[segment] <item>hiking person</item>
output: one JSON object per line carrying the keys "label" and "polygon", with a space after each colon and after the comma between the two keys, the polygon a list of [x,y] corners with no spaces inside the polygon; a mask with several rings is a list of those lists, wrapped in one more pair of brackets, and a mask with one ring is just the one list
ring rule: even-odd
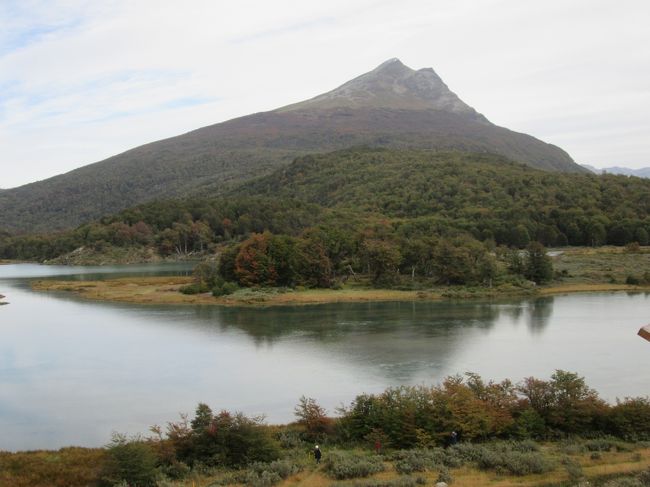
{"label": "hiking person", "polygon": [[450,435],[449,442],[451,446],[457,444],[458,439],[458,435],[456,431],[452,431]]}
{"label": "hiking person", "polygon": [[316,461],[317,464],[319,464],[321,459],[322,453],[318,445],[316,445],[313,454],[314,452],[314,457]]}

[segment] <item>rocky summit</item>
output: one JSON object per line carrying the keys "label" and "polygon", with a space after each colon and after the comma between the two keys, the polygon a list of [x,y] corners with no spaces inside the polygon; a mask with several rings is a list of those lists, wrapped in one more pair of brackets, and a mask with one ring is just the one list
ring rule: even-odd
{"label": "rocky summit", "polygon": [[452,92],[432,68],[424,68],[416,71],[406,66],[397,58],[392,58],[371,71],[356,78],[331,91],[306,101],[285,107],[279,111],[311,109],[322,109],[338,107],[357,108],[382,108],[412,110],[440,110],[465,116],[478,121],[488,122],[485,118],[461,100],[456,94]]}

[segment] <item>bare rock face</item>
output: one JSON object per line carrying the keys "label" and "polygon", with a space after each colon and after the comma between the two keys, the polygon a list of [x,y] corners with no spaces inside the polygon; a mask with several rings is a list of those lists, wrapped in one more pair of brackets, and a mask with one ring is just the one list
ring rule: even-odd
{"label": "bare rock face", "polygon": [[463,102],[456,94],[452,92],[432,68],[425,68],[416,71],[406,66],[396,57],[383,63],[373,70],[350,81],[331,91],[306,101],[284,107],[277,111],[288,111],[344,107],[349,108],[381,108],[411,110],[438,110],[463,115],[474,120],[489,123],[485,117]]}

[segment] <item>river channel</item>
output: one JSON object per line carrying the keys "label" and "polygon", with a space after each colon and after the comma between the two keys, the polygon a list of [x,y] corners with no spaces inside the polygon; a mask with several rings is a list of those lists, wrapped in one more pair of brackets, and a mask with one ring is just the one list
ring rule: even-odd
{"label": "river channel", "polygon": [[650,344],[636,335],[639,327],[650,322],[650,293],[597,293],[502,301],[414,302],[338,304],[260,308],[229,308],[214,306],[156,306],[87,301],[66,293],[34,292],[29,287],[29,279],[59,276],[72,279],[189,272],[190,264],[125,266],[90,268],[23,264],[0,266],[0,292],[10,304],[0,307],[0,451],[100,445],[108,443],[112,431],[130,434],[147,433],[149,426],[179,419],[179,413],[192,413],[198,402],[205,402],[215,410],[241,411],[249,415],[264,414],[271,424],[293,420],[293,409],[302,394],[314,398],[332,414],[340,404],[349,404],[357,394],[378,392],[392,385],[438,383],[446,376],[473,370],[488,379],[512,378],[515,382],[529,376],[547,379],[556,368],[577,372],[607,400],[650,394]]}

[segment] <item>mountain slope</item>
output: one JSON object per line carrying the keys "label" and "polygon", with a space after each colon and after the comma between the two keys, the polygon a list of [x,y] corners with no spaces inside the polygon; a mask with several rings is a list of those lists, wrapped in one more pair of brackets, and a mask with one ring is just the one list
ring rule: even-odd
{"label": "mountain slope", "polygon": [[307,101],[272,111],[246,116],[139,147],[97,163],[42,181],[0,192],[0,228],[15,231],[35,231],[67,228],[146,201],[192,194],[222,194],[230,185],[251,179],[288,163],[297,155],[334,150],[359,145],[382,147],[454,150],[495,153],[538,168],[553,171],[579,172],[584,171],[561,149],[524,134],[520,134],[492,124],[456,96],[431,69],[413,70],[394,59],[330,92]]}
{"label": "mountain slope", "polygon": [[525,166],[497,155],[469,153],[414,150],[351,149],[324,154],[301,156],[288,166],[236,188],[231,194],[239,196],[276,197],[292,197],[302,201],[332,208],[349,208],[359,212],[366,211],[397,218],[428,217],[462,219],[470,215],[495,216],[502,223],[522,215],[517,210],[525,208],[533,220],[541,220],[551,208],[573,212],[575,216],[582,210],[586,213],[596,210],[613,214],[626,212],[642,220],[647,219],[650,211],[650,181],[639,179],[631,181],[619,176],[598,177],[589,173],[572,174],[550,173]]}

